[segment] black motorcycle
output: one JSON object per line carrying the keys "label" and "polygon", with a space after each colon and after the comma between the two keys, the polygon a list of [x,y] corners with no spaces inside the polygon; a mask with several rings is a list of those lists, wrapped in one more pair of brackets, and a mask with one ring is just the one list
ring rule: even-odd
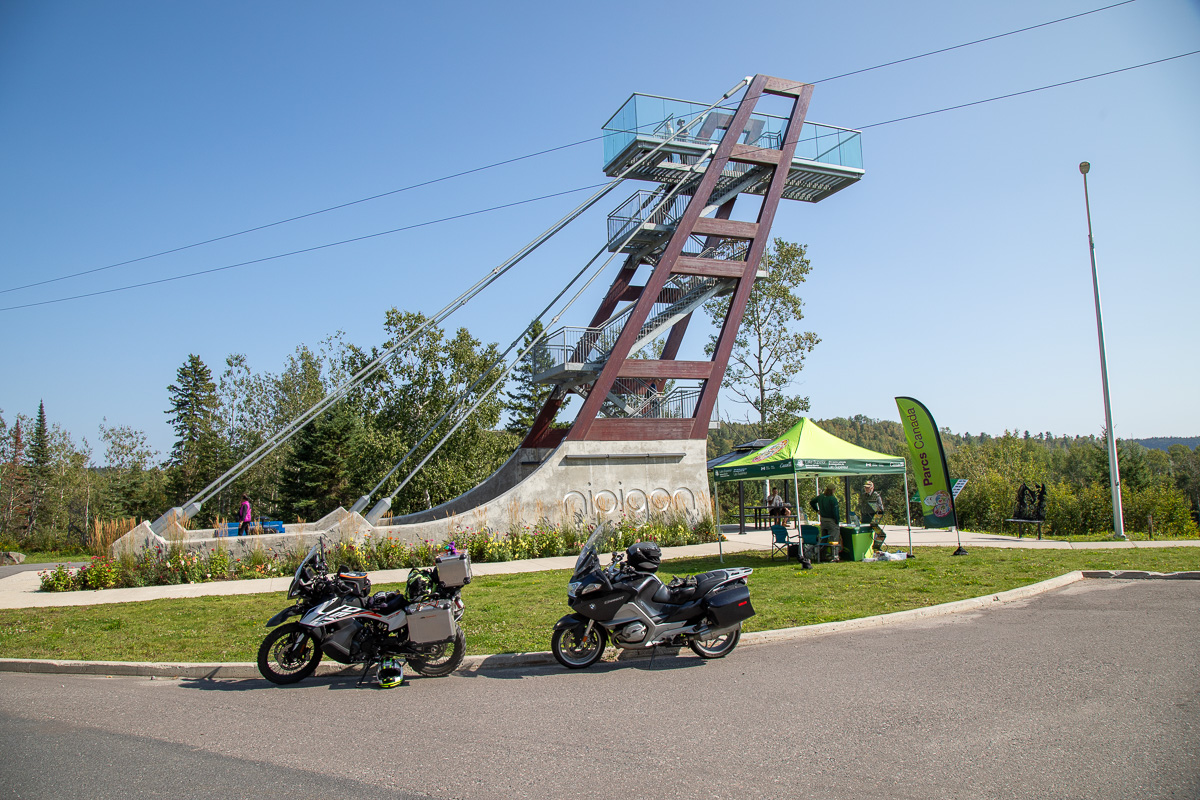
{"label": "black motorcycle", "polygon": [[[342,664],[364,664],[363,677],[380,662],[405,661],[419,674],[430,678],[448,675],[461,664],[465,653],[465,637],[458,623],[465,608],[460,596],[461,587],[471,580],[469,555],[452,551],[438,557],[434,569],[411,569],[404,592],[379,592],[371,595],[368,574],[341,567],[332,575],[327,570],[323,544],[314,545],[296,571],[287,594],[297,602],[277,614],[265,624],[274,630],[262,641],[256,661],[263,677],[276,684],[293,684],[312,674],[324,655]],[[281,624],[294,615],[300,620]]]}
{"label": "black motorcycle", "polygon": [[561,665],[574,670],[590,666],[601,658],[609,638],[620,649],[644,649],[659,645],[688,646],[703,659],[720,658],[731,652],[740,640],[741,622],[755,614],[745,580],[754,571],[749,568],[721,569],[663,583],[655,574],[661,563],[661,550],[655,542],[634,543],[622,554],[614,552],[609,566],[601,567],[599,550],[615,538],[615,530],[602,525],[592,534],[579,555],[568,589],[568,603],[574,612],[557,621],[552,638],[552,652]]}

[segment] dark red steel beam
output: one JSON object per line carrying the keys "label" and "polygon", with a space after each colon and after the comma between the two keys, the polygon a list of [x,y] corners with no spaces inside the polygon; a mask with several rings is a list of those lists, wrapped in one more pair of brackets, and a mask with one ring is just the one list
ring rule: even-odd
{"label": "dark red steel beam", "polygon": [[736,162],[771,166],[780,164],[782,153],[778,150],[756,147],[744,144],[735,144],[729,160]]}
{"label": "dark red steel beam", "polygon": [[594,419],[591,425],[587,439],[591,441],[655,441],[692,438],[691,433],[694,420],[686,419]]}
{"label": "dark red steel beam", "polygon": [[[607,361],[579,413],[568,439],[579,440],[593,439],[590,433],[600,409],[652,308],[654,299],[663,288],[688,238],[694,231],[701,214],[717,183],[735,145],[736,136],[728,135],[722,138],[654,271],[650,275],[644,292],[634,308]],[[728,127],[731,132],[744,130],[755,105],[761,97],[766,78],[760,75],[752,80]],[[693,430],[691,438],[706,438],[708,419],[704,419],[705,432],[697,437]],[[756,238],[750,250],[761,243]],[[777,193],[773,202],[779,202]]]}
{"label": "dark red steel beam", "polygon": [[588,326],[592,327],[609,318],[619,302],[622,302],[622,297],[631,287],[632,280],[640,262],[635,262],[633,256],[629,256],[618,273]]}
{"label": "dark red steel beam", "polygon": [[556,390],[547,399],[522,443],[521,447],[527,448],[542,447],[554,447],[563,439],[568,431],[563,429],[558,436],[560,430],[552,427],[555,416],[563,404],[565,398],[558,396],[563,393]]}
{"label": "dark red steel beam", "polygon": [[757,223],[715,218],[701,217],[697,221],[692,231],[698,235],[706,235],[745,240],[754,239],[757,235],[759,227]]}
{"label": "dark red steel beam", "polygon": [[708,380],[712,373],[712,361],[694,361],[639,359],[627,359],[621,367],[618,377],[627,378],[634,377],[648,379],[667,378]]}
{"label": "dark red steel beam", "polygon": [[695,275],[726,278],[737,278],[743,276],[745,269],[745,262],[691,257],[680,257],[676,262],[672,271],[677,274]]}
{"label": "dark red steel beam", "polygon": [[763,89],[764,93],[793,97],[798,97],[807,88],[811,95],[812,85],[784,79],[776,77],[767,76],[765,82]]}
{"label": "dark red steel beam", "polygon": [[[813,91],[812,85],[803,85],[796,96],[782,146],[780,162],[776,166],[759,212],[758,222],[761,231],[769,232],[790,171],[790,167]],[[754,281],[755,274],[770,237],[765,235],[753,240],[747,254],[746,275],[738,284],[730,303],[730,309],[720,333],[713,357],[713,376],[724,376]],[[721,381],[707,381],[698,399],[693,423],[692,438],[707,437],[709,422]]]}

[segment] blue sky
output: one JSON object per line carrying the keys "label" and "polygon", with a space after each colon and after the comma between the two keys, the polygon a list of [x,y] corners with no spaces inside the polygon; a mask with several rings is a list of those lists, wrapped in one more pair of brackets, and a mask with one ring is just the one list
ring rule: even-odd
{"label": "blue sky", "polygon": [[[744,75],[763,73],[810,81],[1090,10],[1104,2],[754,3],[458,4],[267,2],[6,2],[0,4],[0,290],[119,262],[358,199],[473,167],[588,138],[635,91],[711,102]],[[794,389],[812,399],[812,415],[896,418],[894,395],[915,395],[954,431],[1099,433],[1104,423],[1079,161],[1087,159],[1117,435],[1196,435],[1198,259],[1196,253],[1200,55],[1086,82],[864,130],[865,179],[820,204],[783,203],[773,233],[809,246],[806,327],[822,337]],[[254,369],[277,371],[299,342],[313,346],[337,329],[364,347],[380,342],[387,307],[434,311],[584,198],[575,194],[303,255],[93,298],[0,311],[0,408],[8,420],[45,402],[49,419],[95,444],[100,420],[143,428],[162,452],[170,449],[166,388],[189,353],[198,353],[217,373],[230,352],[245,353]],[[1139,0],[1116,9],[936,56],[816,85],[809,120],[855,128],[1138,64],[1200,48],[1200,4],[1192,0]],[[0,307],[40,302],[244,261],[601,182],[601,145],[592,143],[175,254],[0,296]],[[507,344],[604,239],[604,216],[637,186],[623,187],[450,321],[486,340]],[[705,337],[691,333],[684,355],[698,356]],[[590,298],[567,323],[584,324],[595,303]],[[746,410],[722,398],[721,413],[741,419]]]}

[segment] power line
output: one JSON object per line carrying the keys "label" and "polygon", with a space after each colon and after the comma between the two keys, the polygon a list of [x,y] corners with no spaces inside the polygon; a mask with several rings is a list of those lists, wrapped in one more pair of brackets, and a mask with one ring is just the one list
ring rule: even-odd
{"label": "power line", "polygon": [[1060,87],[1107,76],[1125,72],[1198,54],[1200,50],[1189,52],[1137,65],[1105,72],[1035,88],[970,102],[935,110],[906,116],[886,121],[861,126],[856,130],[863,130],[867,129],[974,106]]}
{"label": "power line", "polygon": [[[596,136],[518,156],[391,190],[374,195],[208,239],[107,265],[0,290],[0,295],[100,272],[180,252],[259,231],[446,181],[600,140],[604,135]],[[999,34],[860,69],[821,79],[812,83],[823,83],[983,43],[1090,15],[1135,2],[1137,0],[1125,0],[1114,4]],[[797,84],[791,88],[797,88],[803,84]],[[19,309],[28,306],[12,306]]]}
{"label": "power line", "polygon": [[0,312],[52,304],[119,292],[136,288],[140,288],[228,270],[330,248],[458,219],[473,216],[597,188],[607,184],[595,184],[531,198],[392,229],[260,258],[159,279],[103,290],[48,300],[0,308]]}
{"label": "power line", "polygon": [[144,256],[108,265],[1,290],[0,294],[12,292],[91,274],[175,253],[281,225],[430,185],[558,151],[595,141],[602,137],[598,136],[495,162],[489,164],[421,182],[367,197],[250,228]]}
{"label": "power line", "polygon": [[873,66],[855,70],[819,80],[811,83],[822,83],[916,60],[934,55],[940,54],[1021,33],[1026,32],[1108,10],[1135,2],[1137,0],[1123,0],[1122,2],[1038,24],[979,39],[884,63]]}
{"label": "power line", "polygon": [[[337,246],[444,222],[595,188],[604,184],[595,184],[587,186],[491,207],[335,242],[224,266],[146,282],[54,299],[0,308],[1,312],[52,304],[139,288],[236,268]],[[856,130],[863,130],[1034,93],[1146,67],[1199,54],[1200,49],[1140,64],[1035,88],[979,100],[866,125],[859,126]]]}

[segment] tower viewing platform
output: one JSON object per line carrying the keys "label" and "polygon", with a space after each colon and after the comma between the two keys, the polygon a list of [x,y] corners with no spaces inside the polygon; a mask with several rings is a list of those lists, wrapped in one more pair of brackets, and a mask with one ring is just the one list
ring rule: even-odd
{"label": "tower viewing platform", "polygon": [[[727,134],[736,110],[736,104],[709,109],[705,104],[659,96],[635,93],[604,125],[604,174],[612,177],[676,134],[655,159],[645,163],[627,177],[664,183],[675,182],[702,158],[710,147],[721,142]],[[860,131],[804,121],[781,198],[815,203],[855,182],[864,175]],[[764,195],[773,168],[788,121],[785,117],[756,113],[750,115],[715,188],[714,196],[729,192]]]}

